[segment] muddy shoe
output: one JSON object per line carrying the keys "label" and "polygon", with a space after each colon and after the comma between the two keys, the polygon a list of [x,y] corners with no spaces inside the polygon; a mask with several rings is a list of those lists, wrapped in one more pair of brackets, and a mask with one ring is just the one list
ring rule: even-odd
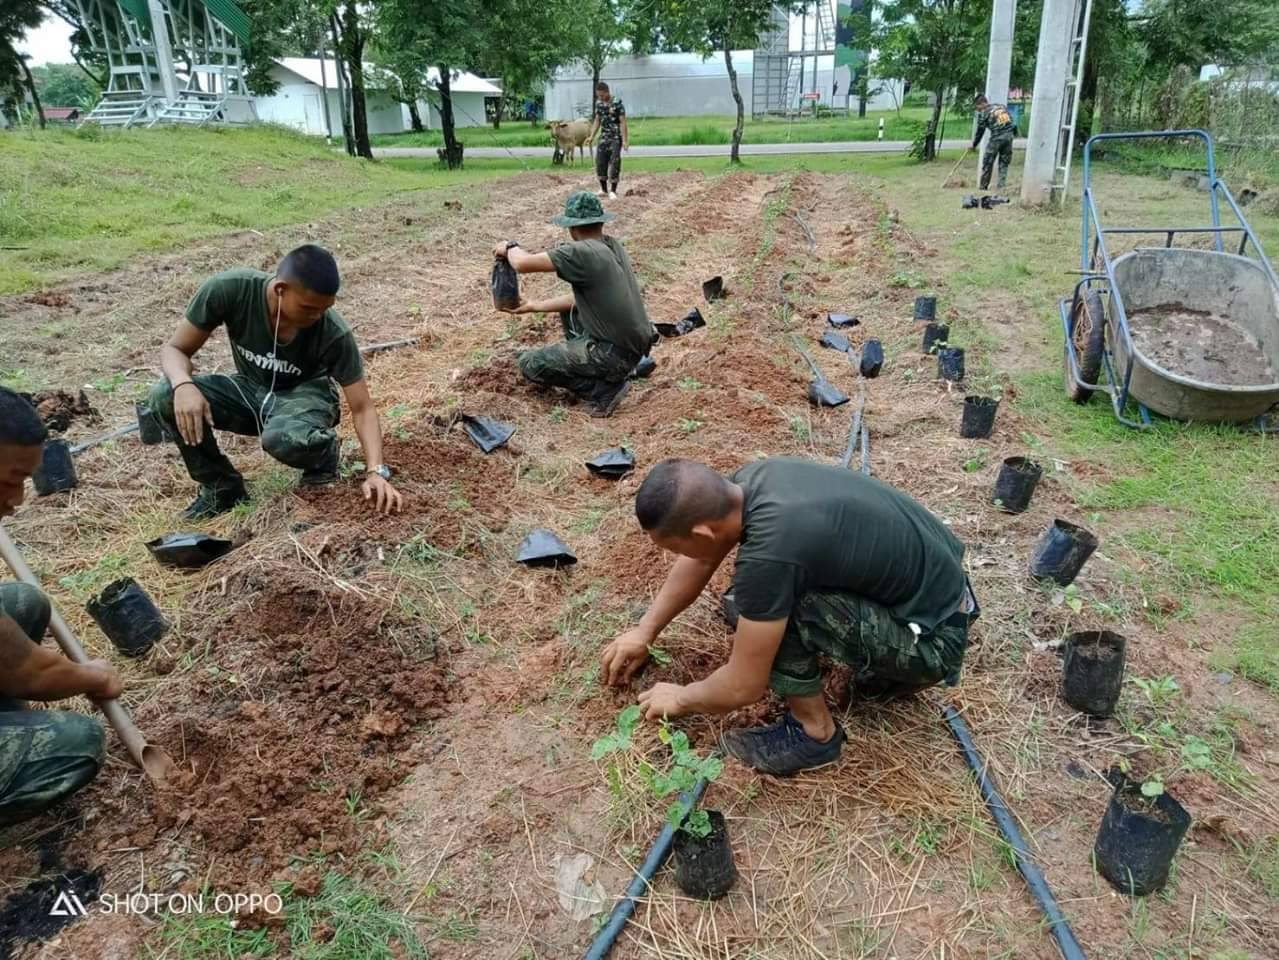
{"label": "muddy shoe", "polygon": [[628,381],[624,380],[619,383],[613,384],[601,382],[597,384],[591,396],[592,409],[590,414],[594,418],[604,418],[611,417],[628,390],[630,385]]}
{"label": "muddy shoe", "polygon": [[227,512],[250,499],[246,489],[242,483],[234,487],[216,489],[202,485],[197,496],[182,514],[183,519],[195,521],[209,519]]}
{"label": "muddy shoe", "polygon": [[759,771],[778,776],[786,776],[808,769],[814,769],[835,762],[839,757],[846,734],[838,724],[832,737],[823,743],[810,737],[796,718],[788,711],[780,723],[762,727],[728,731],[720,739],[719,746],[722,751]]}
{"label": "muddy shoe", "polygon": [[339,474],[337,469],[314,468],[303,471],[298,484],[303,487],[320,487],[337,483],[339,479]]}
{"label": "muddy shoe", "polygon": [[339,481],[339,453],[335,442],[319,464],[303,470],[299,483],[302,487],[316,487],[334,484]]}
{"label": "muddy shoe", "polygon": [[644,379],[650,377],[657,365],[656,361],[650,356],[644,356],[632,370],[627,378],[632,379]]}

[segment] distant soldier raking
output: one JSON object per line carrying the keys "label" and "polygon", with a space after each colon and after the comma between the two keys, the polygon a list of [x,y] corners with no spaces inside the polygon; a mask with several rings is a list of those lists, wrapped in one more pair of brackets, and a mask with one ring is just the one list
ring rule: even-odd
{"label": "distant soldier raking", "polygon": [[541,253],[528,253],[511,241],[501,241],[494,247],[494,256],[506,259],[517,272],[553,272],[572,286],[572,292],[551,300],[522,302],[512,313],[560,313],[565,341],[523,353],[518,360],[522,376],[536,384],[567,389],[591,404],[592,417],[610,417],[627,391],[629,375],[651,349],[658,336],[647,315],[633,267],[621,242],[605,234],[602,224],[613,219],[592,193],[576,192],[567,199],[564,213],[552,222],[569,229],[571,241]]}
{"label": "distant soldier raking", "polygon": [[[333,308],[341,281],[333,256],[319,246],[303,245],[283,257],[274,274],[247,268],[230,269],[205,281],[188,304],[184,319],[160,353],[164,377],[151,391],[149,405],[169,436],[174,438],[191,478],[201,485],[197,496],[183,515],[198,520],[222,513],[249,499],[242,476],[217,446],[214,429],[261,438],[262,449],[283,464],[302,470],[301,484],[315,487],[338,481],[339,451],[336,433],[340,410],[337,386],[344,392],[368,470],[362,493],[380,511],[400,510],[401,496],[390,483],[390,470],[383,462],[381,430],[353,332]],[[227,328],[237,373],[194,375],[193,359],[219,325]]]}
{"label": "distant soldier raking", "polygon": [[1000,190],[1006,187],[1012,156],[1013,143],[1017,130],[1006,105],[990,103],[985,96],[980,94],[975,97],[974,105],[977,112],[977,125],[972,148],[977,149],[986,130],[991,132],[982,159],[980,188],[984,190],[989,187],[994,164],[998,159],[999,171],[997,186]]}
{"label": "distant soldier raking", "polygon": [[764,772],[782,776],[836,761],[846,736],[824,701],[819,656],[824,655],[852,666],[854,691],[866,695],[904,694],[940,683],[956,684],[978,609],[962,565],[963,546],[942,522],[904,493],[859,473],[794,457],[756,460],[726,477],[693,460],[666,460],[652,468],[637,494],[635,514],[656,545],[680,556],[639,625],[608,644],[601,660],[609,684],[626,684],[646,660],[661,631],[695,601],[726,557],[737,550],[732,589],[740,615],[728,662],[702,680],[686,685],[659,683],[638,695],[647,720],[697,713],[722,714],[759,700],[769,688],[785,699],[789,710],[779,724],[727,732],[719,744],[726,753]]}
{"label": "distant soldier raking", "polygon": [[[82,788],[96,776],[105,758],[103,727],[92,717],[78,712],[29,708],[25,701],[57,701],[81,695],[102,699],[118,698],[123,688],[119,676],[106,661],[97,660],[81,665],[40,644],[51,617],[50,602],[40,590],[24,582],[0,583],[0,829],[31,818]],[[14,392],[0,387],[0,517],[10,516],[23,500],[26,481],[40,463],[46,430],[34,408]]]}
{"label": "distant soldier raking", "polygon": [[629,132],[624,104],[621,100],[613,98],[608,84],[602,81],[597,84],[591,131],[587,141],[589,146],[598,137],[598,144],[595,148],[596,170],[600,185],[599,197],[616,199],[621,167],[621,153],[629,149]]}

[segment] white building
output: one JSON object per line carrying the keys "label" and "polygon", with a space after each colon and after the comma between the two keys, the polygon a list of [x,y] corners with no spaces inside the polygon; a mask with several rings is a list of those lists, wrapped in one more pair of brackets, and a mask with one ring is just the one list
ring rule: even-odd
{"label": "white building", "polygon": [[[704,60],[699,54],[675,53],[639,57],[625,56],[611,62],[601,71],[601,77],[623,101],[630,116],[685,116],[734,114],[736,109],[722,52]],[[592,76],[590,66],[579,63],[559,69],[545,89],[545,114],[548,119],[568,119],[589,115],[593,98],[591,87]],[[820,104],[837,107],[857,106],[856,99],[848,99],[847,67],[834,68],[832,56],[808,59],[803,90],[820,94]],[[747,117],[752,113],[753,50],[734,51],[732,57]],[[882,85],[886,88],[868,101],[868,110],[891,110],[895,104],[887,82],[872,80],[871,88]],[[839,80],[839,92],[832,97],[834,81]],[[817,70],[815,82],[811,74],[815,62]],[[901,83],[893,80],[899,95]]]}
{"label": "white building", "polygon": [[[486,124],[485,100],[502,96],[502,89],[491,81],[463,71],[451,79],[450,90],[456,127],[478,127]],[[426,129],[440,129],[442,124],[437,106],[438,97],[433,97],[430,105],[420,99],[418,105],[421,119]],[[433,67],[428,74],[428,85],[434,90],[438,82],[438,71]],[[404,122],[406,130],[410,128],[407,106],[404,110]]]}
{"label": "white building", "polygon": [[[275,95],[254,97],[259,120],[283,125],[314,135],[341,135],[341,107],[335,61],[310,58],[280,58],[269,73],[279,85]],[[399,133],[412,128],[407,107],[395,100],[387,90],[379,87],[378,68],[366,64],[366,105],[369,134]],[[485,123],[485,98],[501,96],[501,88],[469,73],[462,73],[454,79],[451,88],[456,126],[479,126]],[[420,115],[426,128],[437,129],[441,126],[437,107],[419,100]],[[428,80],[433,87],[439,77],[433,69]],[[324,108],[325,100],[328,105],[327,121]]]}

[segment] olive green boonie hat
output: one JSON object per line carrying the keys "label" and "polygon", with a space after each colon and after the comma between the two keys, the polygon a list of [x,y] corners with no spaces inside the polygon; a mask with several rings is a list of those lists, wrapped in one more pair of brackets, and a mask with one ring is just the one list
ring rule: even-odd
{"label": "olive green boonie hat", "polygon": [[561,227],[577,227],[603,223],[613,220],[615,215],[604,211],[597,197],[590,192],[580,191],[572,194],[567,200],[563,214],[554,218],[551,223]]}

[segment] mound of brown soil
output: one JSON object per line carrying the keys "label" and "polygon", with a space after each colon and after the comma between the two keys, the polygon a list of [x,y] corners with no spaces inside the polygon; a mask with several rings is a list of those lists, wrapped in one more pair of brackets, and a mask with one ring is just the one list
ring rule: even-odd
{"label": "mound of brown soil", "polygon": [[443,715],[450,693],[442,668],[433,661],[433,637],[421,636],[422,627],[394,624],[380,604],[315,586],[300,573],[271,583],[251,601],[205,631],[212,651],[192,686],[192,702],[183,708],[153,702],[140,712],[139,721],[174,758],[180,768],[173,782],[154,794],[154,810],[107,788],[99,799],[118,838],[146,847],[159,832],[175,831],[214,852],[218,885],[266,879],[286,867],[289,858],[313,851],[351,855],[360,850],[362,825],[377,820],[379,796],[403,780],[428,752],[422,725]]}

